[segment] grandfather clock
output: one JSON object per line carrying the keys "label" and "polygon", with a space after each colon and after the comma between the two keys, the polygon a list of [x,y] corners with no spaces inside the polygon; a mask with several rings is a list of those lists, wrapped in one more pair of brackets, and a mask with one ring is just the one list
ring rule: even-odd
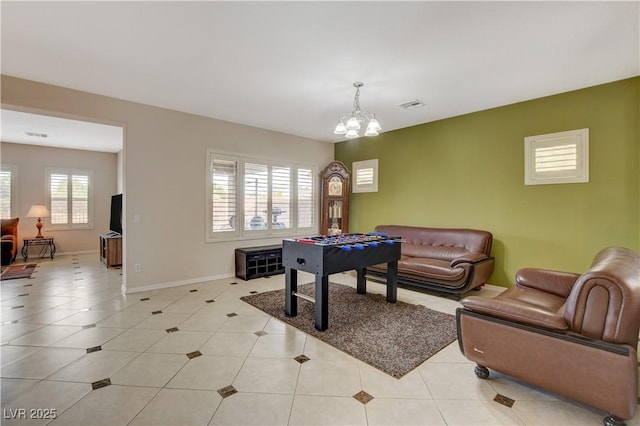
{"label": "grandfather clock", "polygon": [[348,232],[348,210],[349,186],[350,172],[342,162],[338,161],[334,161],[324,168],[321,174],[322,196],[320,230],[320,235],[337,235]]}

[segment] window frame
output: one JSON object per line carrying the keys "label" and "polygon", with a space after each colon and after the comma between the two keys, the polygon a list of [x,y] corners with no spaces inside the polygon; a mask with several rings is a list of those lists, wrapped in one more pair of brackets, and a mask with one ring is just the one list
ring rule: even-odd
{"label": "window frame", "polygon": [[[281,237],[292,235],[307,235],[313,233],[317,230],[318,211],[318,174],[316,166],[297,162],[290,162],[274,159],[220,151],[208,148],[206,158],[206,205],[205,242],[216,242]],[[267,165],[267,211],[272,210],[274,185],[273,178],[273,167],[290,168],[289,181],[290,204],[289,228],[274,228],[269,216],[266,229],[245,229],[245,182],[246,164]],[[228,231],[213,231],[213,171],[212,167],[215,160],[231,160],[236,162],[236,193],[235,200],[236,222],[236,229]],[[299,170],[309,170],[312,181],[312,218],[310,227],[299,227],[299,213],[298,196]]]}
{"label": "window frame", "polygon": [[[524,142],[525,176],[525,185],[559,184],[570,183],[584,183],[589,182],[589,128],[580,129],[525,137]],[[567,145],[574,145],[576,150],[575,160],[576,164],[575,169],[569,170],[559,170],[542,172],[537,170],[536,153],[536,149],[543,149],[566,146]]]}
{"label": "window frame", "polygon": [[[68,215],[67,222],[63,224],[54,224],[51,218],[47,229],[56,230],[89,230],[94,228],[93,200],[94,196],[93,191],[93,170],[85,169],[75,169],[51,167],[46,169],[46,183],[47,205],[51,214],[53,215],[51,185],[51,178],[52,174],[64,174],[68,176],[67,195],[67,203]],[[74,224],[72,219],[73,215],[73,190],[71,184],[74,175],[87,176],[88,180],[87,211],[87,223],[82,223]]]}
{"label": "window frame", "polygon": [[10,205],[9,208],[9,217],[5,219],[15,218],[20,216],[19,212],[17,211],[18,201],[17,185],[18,175],[18,166],[13,164],[0,164],[0,170],[3,172],[9,172],[11,176],[9,200]]}

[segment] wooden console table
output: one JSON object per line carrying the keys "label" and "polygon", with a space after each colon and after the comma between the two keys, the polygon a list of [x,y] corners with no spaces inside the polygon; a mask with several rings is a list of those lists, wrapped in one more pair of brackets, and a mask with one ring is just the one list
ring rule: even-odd
{"label": "wooden console table", "polygon": [[112,266],[122,266],[122,236],[118,234],[102,234],[100,237],[100,259],[106,266],[108,268]]}
{"label": "wooden console table", "polygon": [[28,248],[32,246],[41,246],[40,257],[45,257],[48,250],[51,259],[53,259],[56,251],[56,247],[54,241],[54,237],[45,237],[37,238],[23,238],[23,245],[21,253],[25,262],[28,258]]}

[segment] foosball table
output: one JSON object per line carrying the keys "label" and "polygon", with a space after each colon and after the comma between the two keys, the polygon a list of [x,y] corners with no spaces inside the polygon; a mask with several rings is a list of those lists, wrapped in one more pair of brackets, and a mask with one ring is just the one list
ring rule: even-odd
{"label": "foosball table", "polygon": [[[357,294],[366,294],[366,267],[387,262],[387,284],[386,301],[395,304],[397,296],[397,269],[401,251],[401,241],[399,237],[393,237],[379,233],[368,233],[366,234],[344,234],[336,236],[323,236],[283,239],[283,265],[285,269],[285,312],[287,316],[297,316],[297,298],[301,298],[315,303],[315,329],[322,331],[328,329],[328,275],[355,269],[357,275]],[[298,269],[315,275],[315,298],[298,292]]]}

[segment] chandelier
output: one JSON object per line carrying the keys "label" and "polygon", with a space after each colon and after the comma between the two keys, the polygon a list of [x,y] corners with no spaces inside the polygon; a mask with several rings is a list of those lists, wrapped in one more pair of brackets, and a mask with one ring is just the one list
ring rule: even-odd
{"label": "chandelier", "polygon": [[353,103],[353,110],[350,114],[340,118],[334,130],[334,134],[341,135],[345,135],[346,138],[350,139],[359,137],[362,127],[366,124],[364,135],[370,137],[379,135],[379,133],[382,129],[375,116],[375,114],[361,110],[359,102],[360,89],[365,84],[361,82],[354,82],[353,85],[356,89],[356,91]]}

